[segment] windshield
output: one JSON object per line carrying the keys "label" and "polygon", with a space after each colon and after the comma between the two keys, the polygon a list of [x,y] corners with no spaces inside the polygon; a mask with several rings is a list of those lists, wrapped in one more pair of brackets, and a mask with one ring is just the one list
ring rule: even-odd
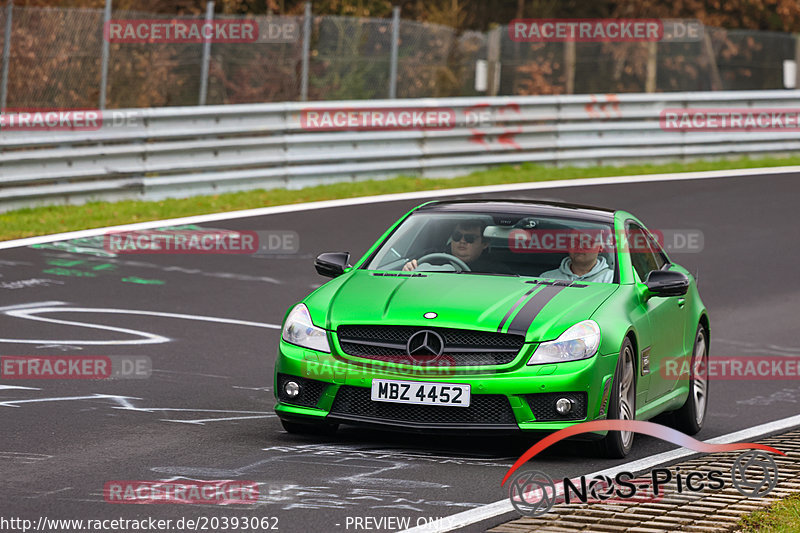
{"label": "windshield", "polygon": [[468,273],[537,277],[556,280],[611,283],[617,281],[613,234],[611,224],[566,218],[524,215],[511,213],[438,213],[427,212],[412,214],[390,235],[365,264],[364,269],[388,271]]}

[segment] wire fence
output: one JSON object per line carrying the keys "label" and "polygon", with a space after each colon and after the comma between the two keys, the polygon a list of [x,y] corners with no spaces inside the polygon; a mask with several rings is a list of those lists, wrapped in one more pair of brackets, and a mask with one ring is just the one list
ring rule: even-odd
{"label": "wire fence", "polygon": [[[260,29],[259,38],[253,42],[110,42],[103,10],[25,7],[6,4],[0,10],[0,42],[3,46],[0,106],[4,109],[55,108],[123,108],[228,104],[288,101],[473,96],[727,90],[761,90],[794,88],[797,78],[798,38],[790,34],[705,27],[704,38],[693,42],[514,42],[505,26],[486,32],[458,32],[449,27],[394,18],[386,19],[314,15],[308,8],[304,17],[272,16],[239,17],[214,15],[214,21],[254,21]],[[110,18],[115,21],[150,20],[203,22],[204,16],[178,17],[111,9]],[[273,39],[263,31],[284,23],[296,28],[290,39]],[[105,45],[108,53],[107,67],[102,59]]]}

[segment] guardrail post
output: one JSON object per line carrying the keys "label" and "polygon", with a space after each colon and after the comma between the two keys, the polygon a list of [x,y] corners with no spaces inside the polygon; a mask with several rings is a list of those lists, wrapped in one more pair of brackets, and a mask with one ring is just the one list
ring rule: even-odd
{"label": "guardrail post", "polygon": [[12,24],[13,8],[13,0],[9,0],[6,11],[5,29],[3,51],[3,57],[2,78],[0,81],[0,111],[5,110],[7,101],[7,92],[9,69]]}
{"label": "guardrail post", "polygon": [[390,59],[389,99],[395,99],[396,95],[398,60],[399,38],[400,14],[400,6],[394,6],[392,12],[391,50]]}
{"label": "guardrail post", "polygon": [[495,96],[499,93],[500,77],[500,56],[502,28],[500,25],[489,31],[487,47],[487,96]]}
{"label": "guardrail post", "polygon": [[[199,105],[206,105],[208,85],[209,69],[211,46],[211,39],[206,38],[203,42],[203,48],[201,68],[200,90],[199,99]],[[209,0],[207,3],[205,22],[207,25],[211,25],[213,21],[214,5],[214,0]]]}
{"label": "guardrail post", "polygon": [[103,39],[102,50],[101,81],[99,103],[99,109],[104,110],[106,106],[106,98],[108,77],[109,49],[110,46],[108,30],[111,18],[112,6],[112,0],[106,0],[105,5],[103,23]]}
{"label": "guardrail post", "polygon": [[576,62],[576,43],[574,40],[564,41],[564,60],[566,75],[566,89],[565,87],[566,94],[574,94],[574,89]]}
{"label": "guardrail post", "polygon": [[709,64],[709,70],[711,77],[711,90],[715,91],[724,89],[719,72],[709,32],[704,29],[704,46]]}
{"label": "guardrail post", "polygon": [[652,93],[656,91],[657,71],[657,42],[647,42],[648,52],[646,68],[645,92]]}
{"label": "guardrail post", "polygon": [[794,35],[795,43],[795,84],[794,89],[800,89],[800,35],[796,34]]}
{"label": "guardrail post", "polygon": [[312,15],[312,7],[311,2],[306,2],[305,5],[303,25],[302,57],[301,76],[300,101],[308,101],[309,66],[310,56],[310,43]]}

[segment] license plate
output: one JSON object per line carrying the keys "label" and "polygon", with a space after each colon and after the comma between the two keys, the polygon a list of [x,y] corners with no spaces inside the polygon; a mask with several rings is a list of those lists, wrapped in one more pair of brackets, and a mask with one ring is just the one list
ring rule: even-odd
{"label": "license plate", "polygon": [[464,384],[407,381],[374,379],[371,388],[371,400],[376,401],[399,403],[468,407],[470,403],[470,385]]}

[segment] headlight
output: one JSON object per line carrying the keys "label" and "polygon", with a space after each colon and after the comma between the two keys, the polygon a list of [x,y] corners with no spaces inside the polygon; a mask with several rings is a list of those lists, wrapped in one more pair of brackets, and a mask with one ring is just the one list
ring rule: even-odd
{"label": "headlight", "polygon": [[537,348],[529,361],[528,365],[573,361],[591,357],[597,352],[600,340],[600,329],[597,323],[592,320],[585,320],[570,327],[555,340],[541,343]]}
{"label": "headlight", "polygon": [[282,337],[286,342],[307,348],[330,353],[330,348],[327,338],[326,331],[313,325],[310,315],[307,308],[304,304],[298,304],[290,312],[284,324],[282,332]]}

